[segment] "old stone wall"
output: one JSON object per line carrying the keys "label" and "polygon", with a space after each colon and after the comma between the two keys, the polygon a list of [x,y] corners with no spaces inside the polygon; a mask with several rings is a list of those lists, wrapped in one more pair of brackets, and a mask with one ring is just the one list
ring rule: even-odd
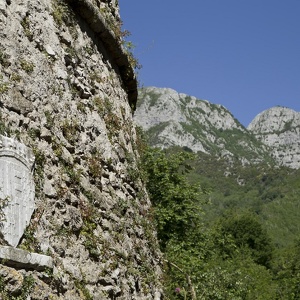
{"label": "old stone wall", "polygon": [[[131,114],[136,100],[136,83],[131,59],[121,45],[120,20],[117,1],[81,0],[77,1],[21,0],[0,0],[0,135],[14,139],[32,150],[34,156],[35,210],[16,249],[11,251],[2,237],[2,251],[4,258],[0,266],[0,294],[3,299],[18,296],[25,299],[160,299],[160,257],[149,211],[151,206],[141,178],[138,163],[138,141]],[[29,261],[34,252],[38,255],[33,258],[37,261],[46,259],[45,267],[37,267]],[[21,263],[7,257],[12,252]]]}

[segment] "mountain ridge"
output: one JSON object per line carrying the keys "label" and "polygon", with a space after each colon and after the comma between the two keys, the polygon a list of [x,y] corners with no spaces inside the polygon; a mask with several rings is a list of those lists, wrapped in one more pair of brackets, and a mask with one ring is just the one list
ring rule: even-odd
{"label": "mountain ridge", "polygon": [[[152,146],[163,148],[174,146],[186,147],[195,152],[199,151],[225,158],[232,163],[238,160],[244,165],[265,161],[294,168],[300,168],[300,154],[298,150],[300,143],[299,133],[300,127],[300,114],[290,109],[278,107],[271,108],[257,115],[247,128],[238,121],[229,110],[222,105],[212,103],[206,100],[202,100],[190,95],[179,93],[172,89],[168,88],[145,87],[139,90],[137,107],[134,117],[136,124],[144,129]],[[269,127],[268,132],[262,130]]]}

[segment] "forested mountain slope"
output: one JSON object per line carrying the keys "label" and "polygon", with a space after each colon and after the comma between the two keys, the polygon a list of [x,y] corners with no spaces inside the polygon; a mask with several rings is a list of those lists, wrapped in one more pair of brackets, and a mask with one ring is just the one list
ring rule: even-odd
{"label": "forested mountain slope", "polygon": [[228,162],[202,152],[194,154],[179,147],[171,147],[163,150],[150,148],[144,157],[143,165],[148,175],[147,185],[154,208],[153,212],[156,220],[161,248],[167,263],[165,267],[166,275],[165,287],[168,299],[231,299],[248,300],[257,299],[282,300],[299,299],[298,279],[300,274],[299,262],[300,252],[299,236],[300,232],[298,224],[299,216],[298,196],[300,191],[300,171],[286,167],[274,168],[264,163],[247,166],[236,163],[228,167]]}

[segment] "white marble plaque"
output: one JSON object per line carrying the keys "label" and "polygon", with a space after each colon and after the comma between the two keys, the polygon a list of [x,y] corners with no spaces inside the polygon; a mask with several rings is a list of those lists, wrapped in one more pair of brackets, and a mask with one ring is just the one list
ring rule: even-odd
{"label": "white marble plaque", "polygon": [[0,225],[0,230],[4,238],[11,246],[16,247],[18,244],[23,234],[26,227],[29,223],[35,207],[34,200],[35,193],[34,188],[33,172],[34,156],[31,150],[23,144],[11,138],[0,135],[0,199],[8,199],[7,203],[2,210],[4,214],[4,219]]}

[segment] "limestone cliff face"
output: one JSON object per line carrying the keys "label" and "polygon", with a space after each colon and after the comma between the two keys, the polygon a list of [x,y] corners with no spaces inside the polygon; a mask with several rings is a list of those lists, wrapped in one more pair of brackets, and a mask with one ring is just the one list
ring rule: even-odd
{"label": "limestone cliff face", "polygon": [[249,131],[253,132],[256,137],[265,144],[269,146],[273,156],[276,160],[278,164],[294,168],[300,168],[300,113],[288,108],[282,107],[274,107],[264,111],[256,116],[253,121],[249,124],[248,129]]}
{"label": "limestone cliff face", "polygon": [[240,124],[226,108],[220,105],[213,104],[205,100],[200,100],[195,97],[179,93],[171,89],[165,88],[148,87],[139,90],[137,109],[134,116],[134,121],[146,131],[152,145],[163,148],[173,146],[187,147],[195,152],[199,151],[225,158],[232,163],[236,158],[244,164],[248,164],[265,160],[271,160],[267,151],[267,147],[257,140],[249,133],[245,127]]}
{"label": "limestone cliff face", "polygon": [[26,268],[16,269],[4,263],[0,265],[0,294],[3,299],[8,295],[21,295],[28,299],[160,299],[160,256],[151,222],[147,219],[150,202],[139,175],[137,140],[131,110],[136,100],[136,82],[130,59],[122,47],[120,41],[119,15],[117,1],[82,0],[76,1],[22,0],[0,1],[0,134],[15,138],[33,150],[35,157],[35,211],[18,247],[27,251],[45,254],[52,257],[54,262],[53,270],[40,271]]}

